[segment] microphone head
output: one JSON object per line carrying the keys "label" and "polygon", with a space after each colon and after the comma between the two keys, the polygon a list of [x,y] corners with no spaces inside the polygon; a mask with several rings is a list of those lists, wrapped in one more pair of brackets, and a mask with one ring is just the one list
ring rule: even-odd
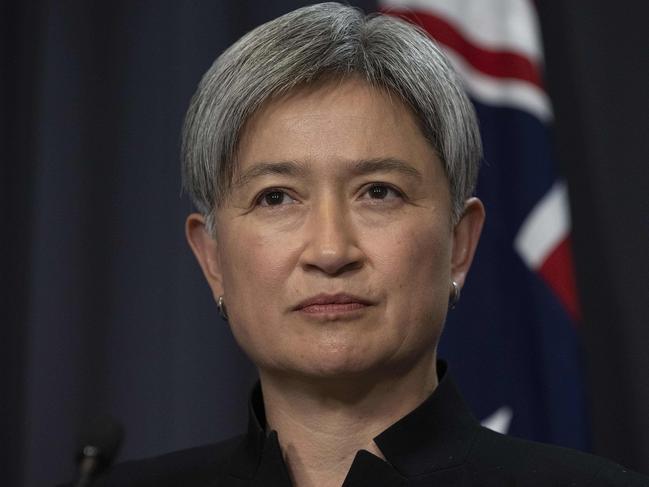
{"label": "microphone head", "polygon": [[121,424],[108,415],[101,415],[86,423],[79,436],[79,440],[77,452],[77,463],[85,459],[92,458],[96,461],[99,469],[103,469],[107,467],[112,463],[116,456],[123,439],[124,433]]}

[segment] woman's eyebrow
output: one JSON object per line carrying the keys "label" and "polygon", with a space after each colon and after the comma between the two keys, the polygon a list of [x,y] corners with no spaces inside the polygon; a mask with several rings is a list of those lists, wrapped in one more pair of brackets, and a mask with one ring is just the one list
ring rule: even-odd
{"label": "woman's eyebrow", "polygon": [[420,171],[407,162],[396,158],[389,157],[387,158],[377,158],[357,161],[352,164],[352,174],[356,176],[365,175],[380,172],[396,172],[417,180],[421,181],[423,177]]}
{"label": "woman's eyebrow", "polygon": [[268,175],[287,175],[297,177],[303,177],[308,173],[308,169],[306,165],[293,161],[282,161],[280,162],[260,162],[253,165],[236,178],[234,185],[237,186],[242,186],[247,184],[254,179]]}
{"label": "woman's eyebrow", "polygon": [[[381,172],[397,172],[421,182],[423,178],[421,172],[410,164],[397,158],[388,157],[386,158],[377,158],[354,161],[349,164],[348,175],[353,176],[361,176]],[[295,177],[306,177],[309,172],[309,165],[300,162],[292,161],[280,161],[278,162],[260,162],[253,165],[236,178],[234,185],[239,187],[247,184],[253,180],[260,177],[270,175],[285,175]]]}

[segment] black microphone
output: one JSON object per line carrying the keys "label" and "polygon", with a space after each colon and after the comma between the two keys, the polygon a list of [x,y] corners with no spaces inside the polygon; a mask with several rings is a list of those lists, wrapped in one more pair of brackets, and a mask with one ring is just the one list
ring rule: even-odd
{"label": "black microphone", "polygon": [[115,458],[122,441],[124,435],[122,426],[116,421],[108,416],[100,416],[89,422],[79,436],[79,447],[77,451],[77,462],[79,466],[79,475],[74,487],[86,487],[90,486],[93,479],[97,474],[108,468]]}

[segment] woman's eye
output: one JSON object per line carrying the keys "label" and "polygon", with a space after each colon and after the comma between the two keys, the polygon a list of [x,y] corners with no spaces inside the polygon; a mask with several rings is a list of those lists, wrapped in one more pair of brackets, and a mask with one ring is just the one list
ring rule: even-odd
{"label": "woman's eye", "polygon": [[365,193],[371,199],[381,199],[379,200],[387,199],[391,199],[395,197],[402,197],[401,193],[395,189],[389,186],[381,184],[374,184],[369,187]]}
{"label": "woman's eye", "polygon": [[283,204],[290,203],[295,201],[285,192],[281,190],[269,190],[260,195],[257,201],[257,205],[266,207],[271,206],[278,206]]}

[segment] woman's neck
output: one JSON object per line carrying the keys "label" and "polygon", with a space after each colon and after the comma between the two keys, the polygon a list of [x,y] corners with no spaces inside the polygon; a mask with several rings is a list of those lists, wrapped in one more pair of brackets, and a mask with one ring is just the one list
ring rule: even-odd
{"label": "woman's neck", "polygon": [[351,379],[319,379],[294,377],[261,370],[260,373],[268,428],[277,431],[286,464],[296,487],[339,487],[343,482],[358,450],[365,449],[382,458],[382,454],[373,441],[376,436],[421,404],[437,386],[437,377],[434,357],[398,376],[380,377],[359,377]]}

